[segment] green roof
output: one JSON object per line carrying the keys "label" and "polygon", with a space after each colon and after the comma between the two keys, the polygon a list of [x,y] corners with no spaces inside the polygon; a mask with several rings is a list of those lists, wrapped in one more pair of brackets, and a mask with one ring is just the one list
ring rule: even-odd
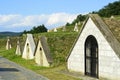
{"label": "green roof", "polygon": [[113,18],[115,19],[105,18],[103,19],[104,21],[107,25],[113,34],[120,43],[120,20]]}

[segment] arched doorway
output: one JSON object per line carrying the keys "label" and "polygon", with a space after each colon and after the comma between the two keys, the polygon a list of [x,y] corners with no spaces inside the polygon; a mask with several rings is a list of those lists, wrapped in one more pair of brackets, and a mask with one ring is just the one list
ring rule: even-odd
{"label": "arched doorway", "polygon": [[86,75],[98,78],[98,44],[96,38],[94,36],[90,35],[91,36],[88,36],[85,42],[85,75]]}
{"label": "arched doorway", "polygon": [[29,59],[30,55],[29,43],[27,43],[26,50],[26,58]]}
{"label": "arched doorway", "polygon": [[40,46],[40,65],[43,66],[43,57],[42,48]]}

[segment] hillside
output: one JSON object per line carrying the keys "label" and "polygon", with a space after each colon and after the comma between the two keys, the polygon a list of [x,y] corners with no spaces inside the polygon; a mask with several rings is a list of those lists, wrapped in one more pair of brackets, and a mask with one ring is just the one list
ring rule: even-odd
{"label": "hillside", "polygon": [[[73,29],[74,29],[74,25],[69,25],[71,26],[66,26],[66,31],[62,31],[63,29],[63,27],[56,28],[58,29],[58,32],[48,32],[36,34],[33,34],[35,42],[36,44],[37,42],[41,35],[42,36],[46,36],[47,38],[48,44],[54,61],[53,66],[51,68],[47,68],[36,66],[35,62],[33,61],[35,60],[25,60],[20,57],[22,56],[17,56],[13,53],[15,53],[15,49],[17,40],[17,37],[13,37],[11,38],[12,44],[13,49],[9,51],[7,51],[5,50],[6,40],[8,39],[4,38],[5,39],[0,39],[0,55],[3,55],[1,56],[6,57],[11,60],[29,69],[33,70],[38,73],[42,74],[42,75],[47,77],[51,80],[65,80],[63,79],[68,80],[79,80],[81,79],[77,79],[70,76],[66,76],[64,73],[64,75],[60,73],[60,71],[64,71],[68,70],[66,68],[66,59],[72,47],[72,46],[77,38],[78,34],[80,33],[78,32],[74,32]],[[20,40],[22,47],[23,48],[26,36],[24,35],[20,37]],[[119,20],[120,20],[120,16],[114,16],[114,19]],[[82,23],[80,26],[79,24],[79,31],[81,28]],[[112,24],[114,25],[114,21]],[[110,17],[108,20],[111,19]],[[2,53],[4,54],[1,54]],[[55,76],[56,75],[58,76]]]}
{"label": "hillside", "polygon": [[[74,32],[74,29],[75,25],[73,24],[68,25],[64,26],[56,27],[58,33],[59,32]],[[78,28],[80,31],[81,25],[82,27],[83,22],[82,22],[78,24]],[[50,32],[54,32],[54,27],[53,29],[49,30]]]}
{"label": "hillside", "polygon": [[[12,49],[7,51],[8,50],[5,50],[6,41],[5,37],[4,39],[0,39],[0,56],[2,56],[9,59],[10,60],[15,62],[20,65],[32,70],[50,79],[51,80],[81,80],[81,79],[70,76],[66,75],[68,74],[64,74],[60,71],[66,71],[66,59],[73,44],[78,34],[78,32],[51,32],[47,33],[35,34],[34,35],[33,34],[36,44],[40,36],[46,36],[47,38],[48,44],[54,61],[55,62],[51,65],[54,65],[50,68],[48,68],[37,66],[36,65],[34,60],[26,60],[21,58],[21,56],[17,56],[15,55],[15,51],[17,39],[16,37],[12,37],[11,39],[12,43],[12,47],[14,47]],[[20,38],[22,43],[22,48],[23,48],[25,40],[25,36],[23,36]]]}
{"label": "hillside", "polygon": [[22,33],[20,32],[0,32],[0,38],[4,38],[8,36],[12,37],[13,36],[18,36]]}
{"label": "hillside", "polygon": [[54,66],[59,65],[65,62],[67,55],[68,55],[73,43],[74,43],[75,40],[78,33],[74,32],[66,32],[62,33],[62,32],[55,33],[51,32],[52,33],[47,34],[49,33],[37,34],[34,36],[43,36],[43,35],[47,37],[48,45],[49,43],[50,50],[52,54],[52,56],[54,60],[54,65],[56,65]]}
{"label": "hillside", "polygon": [[[78,34],[77,32],[48,32],[50,33],[35,34],[34,35],[34,39],[37,44],[37,42],[40,36],[46,36],[47,38],[47,39],[50,49],[51,52],[54,60],[54,65],[56,65],[54,66],[59,65],[65,62],[67,55],[68,55],[71,48]],[[5,49],[5,47],[7,39],[6,38],[4,39],[0,39],[0,49],[3,50]],[[12,46],[15,50],[17,39],[17,37],[12,37],[14,38],[11,38],[10,37]],[[22,48],[23,50],[25,40],[25,36],[24,36],[20,38]]]}

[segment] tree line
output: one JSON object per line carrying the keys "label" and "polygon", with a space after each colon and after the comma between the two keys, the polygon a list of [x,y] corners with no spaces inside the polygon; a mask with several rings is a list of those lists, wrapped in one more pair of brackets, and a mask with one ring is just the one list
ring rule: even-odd
{"label": "tree line", "polygon": [[66,26],[75,25],[77,23],[82,22],[86,19],[87,15],[88,14],[84,15],[80,14],[76,17],[77,18],[73,20],[72,23],[68,23],[67,21]]}
{"label": "tree line", "polygon": [[43,25],[35,26],[30,30],[28,31],[24,30],[23,33],[23,34],[30,33],[34,34],[35,33],[40,33],[47,32],[47,28],[42,24]]}
{"label": "tree line", "polygon": [[[116,1],[112,3],[110,3],[99,10],[97,11],[89,12],[91,13],[100,15],[102,17],[109,17],[113,15],[120,15],[120,0]],[[75,23],[81,22],[85,20],[88,14],[85,15],[79,14],[75,20],[74,19],[72,23],[66,23],[66,26],[75,25]]]}
{"label": "tree line", "polygon": [[116,1],[112,3],[109,3],[109,4],[105,6],[101,9],[98,11],[94,11],[91,13],[96,13],[103,17],[109,17],[113,15],[120,15],[120,0],[118,1]]}

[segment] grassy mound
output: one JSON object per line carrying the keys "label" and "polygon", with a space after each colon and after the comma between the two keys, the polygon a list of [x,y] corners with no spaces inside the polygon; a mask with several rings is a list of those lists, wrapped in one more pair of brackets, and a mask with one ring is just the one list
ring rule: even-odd
{"label": "grassy mound", "polygon": [[[18,64],[34,71],[37,73],[38,73],[44,76],[49,78],[51,80],[81,80],[78,78],[74,78],[76,77],[69,76],[65,74],[61,73],[61,71],[66,70],[66,66],[65,62],[67,55],[68,55],[73,43],[75,40],[78,34],[77,32],[59,32],[53,33],[55,32],[48,32],[50,33],[34,34],[34,38],[36,42],[38,40],[40,36],[46,36],[47,38],[47,39],[49,46],[54,62],[53,64],[54,66],[49,68],[43,67],[38,66],[36,65],[34,60],[26,60],[21,58],[21,56],[19,56],[15,55],[15,50],[17,39],[16,37],[12,38],[11,37],[12,44],[13,46],[11,50],[5,50],[6,41],[8,40],[4,39],[1,39],[0,42],[0,55],[12,61],[17,63]],[[26,41],[25,40],[25,36],[20,37],[21,41]],[[23,43],[25,42],[21,42]]]}
{"label": "grassy mound", "polygon": [[66,58],[69,53],[70,50],[72,46],[74,41],[75,41],[76,37],[78,34],[79,33],[73,32],[59,32],[53,33],[55,32],[48,32],[50,33],[36,34],[34,35],[37,36],[46,36],[47,38],[47,39],[51,53],[54,61],[54,65],[56,66],[57,65],[63,64],[65,62]]}

